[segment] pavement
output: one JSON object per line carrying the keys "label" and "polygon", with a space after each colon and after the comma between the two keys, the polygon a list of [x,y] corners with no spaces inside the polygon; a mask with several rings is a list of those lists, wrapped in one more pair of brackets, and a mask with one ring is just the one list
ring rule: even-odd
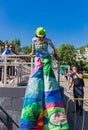
{"label": "pavement", "polygon": [[[65,107],[66,107],[67,112],[68,121],[69,125],[69,130],[88,130],[88,100],[85,100],[84,103],[84,109],[82,117],[81,115],[80,117],[79,113],[73,113],[74,109],[74,100],[70,100],[67,108],[66,105],[67,107],[67,101],[72,98],[73,98],[73,89],[72,87],[70,92],[67,92],[67,89],[68,83],[65,78],[66,77],[60,76],[60,85],[63,89],[64,91],[63,100]],[[88,98],[88,80],[84,80],[85,84],[84,91],[84,98]],[[68,108],[68,110],[67,109]]]}

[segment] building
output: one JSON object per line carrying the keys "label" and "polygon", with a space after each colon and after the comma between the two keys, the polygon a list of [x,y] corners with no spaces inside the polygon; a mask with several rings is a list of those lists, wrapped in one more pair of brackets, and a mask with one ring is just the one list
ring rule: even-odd
{"label": "building", "polygon": [[4,44],[0,39],[0,56],[2,53],[4,48]]}

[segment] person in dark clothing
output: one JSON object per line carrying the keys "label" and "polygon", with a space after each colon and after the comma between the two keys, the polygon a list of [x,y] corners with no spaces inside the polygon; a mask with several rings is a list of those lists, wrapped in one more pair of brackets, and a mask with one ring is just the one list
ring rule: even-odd
{"label": "person in dark clothing", "polygon": [[[72,69],[72,73],[73,72],[70,79],[69,87],[71,87],[73,82],[74,86],[73,84],[73,90],[74,98],[84,98],[84,87],[83,89],[84,85],[83,76],[81,72],[79,71],[78,70],[76,66],[75,65]],[[76,100],[76,111],[79,112],[80,115],[82,115],[83,109],[83,100]]]}

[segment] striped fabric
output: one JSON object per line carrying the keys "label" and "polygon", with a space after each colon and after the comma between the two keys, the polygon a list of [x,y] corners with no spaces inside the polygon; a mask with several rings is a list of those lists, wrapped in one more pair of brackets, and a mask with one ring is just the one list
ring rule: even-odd
{"label": "striped fabric", "polygon": [[35,58],[36,66],[32,73],[30,78],[29,79],[25,95],[24,100],[21,117],[20,124],[20,130],[67,130],[68,128],[67,118],[66,116],[64,107],[62,101],[61,94],[57,81],[56,81],[54,73],[51,66],[51,60],[50,55],[49,57],[43,58],[39,58],[37,57]]}

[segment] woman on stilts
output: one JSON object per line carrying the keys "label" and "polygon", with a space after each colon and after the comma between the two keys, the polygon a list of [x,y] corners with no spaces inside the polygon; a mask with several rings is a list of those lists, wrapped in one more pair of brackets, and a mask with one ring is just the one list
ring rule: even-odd
{"label": "woman on stilts", "polygon": [[22,111],[20,123],[20,130],[68,130],[68,126],[67,119],[65,112],[64,106],[62,100],[60,89],[56,80],[54,73],[52,69],[51,58],[50,54],[48,50],[48,45],[50,45],[53,51],[53,53],[56,59],[58,60],[58,57],[54,46],[51,40],[47,38],[46,37],[46,32],[44,28],[43,27],[39,27],[35,32],[35,36],[32,40],[32,51],[30,55],[31,56],[35,53],[35,67],[30,76],[27,86],[24,99]]}

